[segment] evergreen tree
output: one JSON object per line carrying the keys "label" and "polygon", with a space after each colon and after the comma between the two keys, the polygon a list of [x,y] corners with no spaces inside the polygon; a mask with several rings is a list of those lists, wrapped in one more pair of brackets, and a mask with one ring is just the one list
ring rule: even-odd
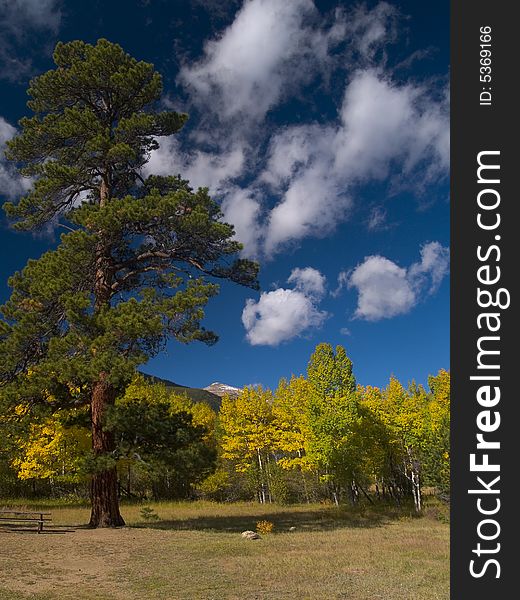
{"label": "evergreen tree", "polygon": [[[8,143],[7,157],[19,164],[21,174],[35,178],[31,191],[17,202],[4,204],[17,229],[30,230],[62,225],[67,229],[58,248],[29,263],[9,280],[13,293],[3,308],[0,326],[0,378],[4,387],[2,396],[11,406],[44,404],[51,395],[57,408],[90,404],[93,455],[98,463],[91,477],[91,526],[123,526],[118,504],[114,433],[104,426],[106,413],[131,379],[136,367],[161,350],[169,336],[186,343],[196,339],[211,345],[218,337],[201,326],[204,305],[219,289],[207,276],[222,278],[257,289],[257,263],[233,258],[242,246],[235,240],[233,227],[221,221],[222,214],[205,189],[194,190],[180,176],[143,178],[142,169],[161,137],[177,133],[188,117],[178,112],[153,110],[162,92],[161,78],[152,65],[134,60],[117,45],[100,39],[95,46],[79,41],[57,44],[54,54],[56,68],[32,80],[28,92],[33,116],[20,119],[21,133]],[[81,395],[70,396],[71,384],[81,389]]]}
{"label": "evergreen tree", "polygon": [[124,396],[117,399],[115,407],[111,407],[107,425],[115,433],[118,461],[118,470],[124,493],[131,497],[139,487],[142,495],[146,494],[151,490],[155,498],[190,498],[194,485],[214,470],[217,447],[215,436],[216,414],[209,405],[203,402],[195,403],[185,395],[180,395],[168,388],[162,383],[150,383],[141,375],[137,375],[126,389]]}
{"label": "evergreen tree", "polygon": [[115,455],[120,465],[125,466],[127,470],[136,467],[149,478],[154,497],[158,499],[161,485],[169,497],[184,498],[190,496],[191,486],[213,470],[216,452],[203,441],[207,430],[201,425],[196,425],[190,413],[183,410],[175,410],[170,400],[159,398],[150,403],[146,398],[134,397],[126,397],[109,408],[104,428],[114,434],[116,441]]}

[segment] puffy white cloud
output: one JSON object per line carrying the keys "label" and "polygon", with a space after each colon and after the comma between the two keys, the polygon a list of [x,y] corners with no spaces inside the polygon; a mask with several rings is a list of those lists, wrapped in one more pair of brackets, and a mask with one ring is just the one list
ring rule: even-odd
{"label": "puffy white cloud", "polygon": [[222,120],[239,117],[245,126],[262,119],[268,111],[317,73],[325,77],[331,68],[345,59],[341,55],[330,51],[342,45],[349,55],[356,54],[357,58],[372,60],[379,49],[396,37],[396,9],[386,2],[381,2],[369,11],[364,5],[351,10],[349,14],[341,8],[335,10],[332,24],[318,13],[313,0],[246,0],[230,26],[217,38],[206,42],[202,59],[193,65],[182,65],[178,80],[190,91],[194,103],[214,113]]}
{"label": "puffy white cloud", "polygon": [[421,261],[413,264],[408,269],[400,267],[392,261],[379,255],[366,257],[363,262],[356,267],[350,276],[348,286],[357,290],[358,294],[358,302],[354,317],[371,321],[392,317],[409,312],[422,297],[435,292],[448,271],[449,265],[449,249],[436,242],[430,242],[421,248]]}
{"label": "puffy white cloud", "polygon": [[227,187],[232,179],[240,175],[243,171],[245,156],[245,148],[239,144],[231,145],[219,152],[213,152],[196,149],[190,153],[182,151],[177,138],[159,138],[159,148],[151,153],[150,159],[145,168],[146,174],[167,175],[180,173],[189,180],[193,187],[208,187],[211,193],[217,194]]}
{"label": "puffy white cloud", "polygon": [[23,177],[19,175],[13,165],[6,160],[4,154],[6,147],[6,141],[13,137],[16,133],[16,128],[11,125],[4,119],[0,115],[0,195],[11,197],[21,194],[28,190],[31,185],[31,179]]}
{"label": "puffy white cloud", "polygon": [[258,300],[248,299],[242,313],[242,321],[247,333],[246,337],[251,345],[266,345],[275,346],[281,343],[302,335],[310,329],[320,327],[328,315],[325,311],[319,311],[317,304],[325,294],[326,278],[318,270],[311,267],[293,269],[286,283],[294,284],[294,289],[279,288],[269,292],[263,292]]}
{"label": "puffy white cloud", "polygon": [[237,14],[233,22],[218,39],[206,42],[203,59],[193,66],[183,65],[178,79],[191,91],[194,101],[215,112],[224,119],[241,115],[250,120],[262,118],[271,107],[280,101],[288,86],[293,87],[300,80],[307,77],[309,71],[294,68],[301,65],[302,57],[312,58],[308,44],[310,31],[303,24],[306,17],[316,11],[312,0],[248,0]]}
{"label": "puffy white cloud", "polygon": [[317,270],[311,267],[307,267],[305,268],[297,268],[293,269],[287,281],[289,284],[294,284],[295,288],[311,298],[320,299],[325,295],[326,277]]}
{"label": "puffy white cloud", "polygon": [[[322,127],[309,125],[276,134],[268,156],[263,156],[264,142],[274,129],[261,126],[268,112],[316,75],[326,80],[330,70],[342,64],[345,44],[355,47],[357,54],[371,56],[387,35],[394,10],[383,2],[370,11],[360,6],[349,15],[343,10],[337,9],[332,20],[321,17],[312,0],[247,0],[231,25],[217,38],[206,42],[202,59],[194,65],[183,65],[178,80],[188,90],[192,104],[199,108],[202,119],[211,127],[214,150],[183,155],[176,146],[165,146],[151,159],[151,170],[157,165],[168,171],[172,157],[183,166],[188,177],[197,176],[197,185],[208,185],[212,190],[216,180],[229,184],[220,187],[219,192],[225,195],[244,177],[249,181],[246,193],[224,200],[226,207],[233,206],[225,214],[241,218],[235,223],[237,231],[243,230],[241,212],[250,217],[254,214],[258,221],[248,225],[246,254],[262,253],[269,258],[286,244],[310,236],[327,235],[349,211],[351,200],[341,180],[329,176],[334,157],[330,150],[336,127],[332,124]],[[281,199],[272,207],[272,194]],[[240,147],[242,153],[230,151],[230,147]],[[254,177],[260,167],[260,177]],[[269,165],[261,166],[266,158]],[[339,53],[330,50],[343,48]]]}
{"label": "puffy white cloud", "polygon": [[361,264],[356,267],[350,277],[349,286],[358,289],[358,305],[354,316],[371,321],[392,317],[409,311],[416,304],[416,295],[407,278],[407,271],[388,259],[381,256],[370,256]]}
{"label": "puffy white cloud", "polygon": [[27,30],[27,27],[46,29],[56,32],[58,29],[61,21],[60,0],[0,0],[0,11],[3,16],[3,23],[5,27],[11,30],[15,35],[20,36]]}
{"label": "puffy white cloud", "polygon": [[[281,201],[270,211],[265,238],[265,249],[268,255],[279,251],[285,243],[311,236],[318,237],[330,232],[341,222],[349,218],[357,186],[375,179],[393,178],[401,186],[413,179],[421,182],[417,189],[421,188],[434,177],[444,177],[448,174],[449,156],[449,113],[447,103],[430,97],[426,89],[412,84],[397,85],[374,68],[356,73],[346,88],[337,124],[298,126],[288,128],[272,139],[269,158],[260,180],[269,184],[281,194]],[[380,211],[377,215],[379,224],[384,213]],[[394,167],[400,175],[391,175]]]}
{"label": "puffy white cloud", "polygon": [[338,182],[328,172],[323,163],[319,162],[298,174],[290,183],[281,200],[270,212],[265,235],[265,251],[268,256],[280,251],[286,243],[297,241],[307,237],[321,237],[333,231],[339,221],[344,220],[352,203],[350,196],[338,186]]}
{"label": "puffy white cloud", "polygon": [[[407,185],[420,193],[430,182],[447,177],[449,161],[449,117],[447,93],[439,97],[434,89],[411,81],[397,83],[385,69],[385,46],[396,39],[398,12],[392,5],[382,1],[369,11],[364,5],[351,10],[337,9],[331,24],[331,15],[321,16],[311,0],[247,0],[229,25],[218,38],[207,41],[201,61],[181,68],[178,80],[189,93],[191,107],[197,109],[209,137],[189,132],[183,144],[167,141],[152,155],[148,171],[162,173],[180,172],[196,185],[206,186],[222,200],[226,218],[235,224],[238,236],[246,245],[245,255],[271,258],[288,245],[300,243],[304,238],[328,235],[341,223],[349,219],[360,187],[370,181],[387,179],[394,190]],[[345,77],[343,98],[335,119],[282,128],[268,124],[268,111],[296,93],[314,77],[324,82],[333,71]],[[383,226],[384,209],[371,214],[368,224],[372,229]]]}
{"label": "puffy white cloud", "polygon": [[307,169],[318,162],[318,158],[325,159],[330,158],[330,143],[334,135],[334,129],[331,125],[327,131],[327,126],[313,124],[309,125],[301,125],[288,127],[277,132],[272,137],[264,171],[259,175],[259,181],[269,184],[271,188],[277,191],[282,189],[303,170]]}
{"label": "puffy white cloud", "polygon": [[375,69],[358,71],[346,90],[340,116],[341,124],[336,141],[335,165],[338,170],[348,173],[351,180],[362,180],[368,178],[381,179],[388,176],[389,170],[395,161],[399,161],[403,175],[408,175],[413,169],[426,162],[428,172],[447,173],[449,161],[449,109],[444,97],[441,101],[431,97],[427,89],[413,84],[397,85]]}
{"label": "puffy white cloud", "polygon": [[311,299],[302,292],[297,290],[279,288],[271,292],[263,292],[258,301],[248,299],[242,313],[242,321],[247,332],[246,337],[251,345],[263,345],[276,346],[302,334],[310,328],[319,327],[324,321],[327,316],[325,312],[319,311]]}

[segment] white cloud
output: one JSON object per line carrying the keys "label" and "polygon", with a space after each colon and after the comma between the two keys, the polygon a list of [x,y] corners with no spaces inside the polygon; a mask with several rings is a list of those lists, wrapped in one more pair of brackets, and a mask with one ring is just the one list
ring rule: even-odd
{"label": "white cloud", "polygon": [[51,30],[55,33],[58,29],[61,21],[60,0],[0,0],[0,11],[3,16],[3,25],[16,35],[21,37],[28,27]]}
{"label": "white cloud", "polygon": [[326,277],[317,270],[311,267],[304,268],[297,268],[293,269],[287,281],[289,283],[294,284],[296,290],[299,290],[307,296],[319,300],[325,295]]}
{"label": "white cloud", "polygon": [[212,194],[217,194],[227,187],[232,179],[238,176],[243,172],[245,156],[245,148],[238,144],[234,144],[218,152],[210,152],[196,149],[189,153],[181,151],[178,138],[172,137],[170,138],[158,138],[159,148],[151,153],[150,159],[145,168],[145,174],[168,175],[181,173],[183,177],[187,178],[193,187],[208,187]]}
{"label": "white cloud", "polygon": [[259,241],[262,234],[259,219],[261,211],[261,204],[246,190],[237,188],[229,190],[222,203],[222,209],[224,217],[224,221],[234,225],[236,238],[244,245],[243,256],[252,257],[259,255]]}
{"label": "white cloud", "polygon": [[258,301],[248,299],[242,313],[242,322],[246,330],[246,337],[251,345],[266,345],[275,346],[281,343],[302,335],[310,329],[320,327],[328,316],[325,311],[320,311],[317,305],[325,294],[326,278],[318,270],[311,267],[293,269],[286,283],[294,284],[294,289],[279,288],[269,292],[263,292]]}
{"label": "white cloud", "polygon": [[409,175],[413,169],[427,161],[429,171],[447,174],[449,159],[449,116],[448,105],[431,97],[424,87],[410,83],[399,86],[377,70],[371,69],[357,72],[346,89],[340,113],[341,126],[335,140],[335,170],[345,173],[350,181],[362,181],[368,179],[381,179],[388,177],[391,166],[398,160],[403,175]]}
{"label": "white cloud", "polygon": [[307,237],[322,237],[333,231],[339,221],[345,220],[353,200],[339,187],[338,183],[326,168],[324,162],[319,161],[307,169],[302,171],[291,181],[280,202],[270,211],[265,236],[265,252],[269,256],[280,251],[286,243],[298,241]]}
{"label": "white cloud", "polygon": [[293,67],[301,65],[303,56],[310,61],[312,56],[308,43],[311,32],[303,24],[305,18],[316,11],[312,0],[248,0],[237,14],[234,21],[218,39],[206,42],[203,59],[193,66],[184,65],[179,75],[179,81],[185,85],[192,94],[194,102],[217,113],[220,118],[227,119],[232,117],[243,116],[252,121],[263,118],[269,109],[281,100],[288,86],[293,87],[297,82],[307,78],[309,70],[300,70]]}
{"label": "white cloud", "polygon": [[[304,238],[328,236],[341,223],[349,219],[361,186],[373,180],[388,180],[392,192],[405,186],[422,193],[428,184],[447,177],[449,161],[449,131],[448,94],[438,97],[432,88],[415,82],[395,82],[385,70],[385,46],[397,38],[398,10],[382,1],[369,11],[364,5],[351,10],[337,9],[331,23],[331,14],[322,17],[311,0],[246,0],[230,26],[218,37],[205,43],[203,58],[192,66],[182,65],[178,80],[188,92],[191,105],[200,116],[203,131],[211,131],[210,137],[188,132],[185,141],[165,141],[152,156],[147,171],[163,174],[180,172],[194,184],[206,186],[222,201],[225,217],[235,225],[239,239],[246,243],[245,255],[269,259],[289,245],[298,245]],[[335,119],[281,128],[269,123],[268,111],[299,92],[315,76],[317,85],[325,84],[333,71],[345,78],[343,97]],[[374,228],[381,227],[384,210],[373,212],[367,226]]]}
{"label": "white cloud", "polygon": [[409,279],[413,281],[416,288],[420,288],[429,287],[429,293],[434,293],[438,288],[442,280],[447,274],[449,270],[450,256],[449,248],[443,246],[438,242],[431,242],[424,245],[421,249],[421,261],[412,265],[409,269]]}
{"label": "white cloud", "polygon": [[0,195],[6,196],[10,198],[24,193],[31,187],[32,183],[30,179],[20,176],[15,169],[13,164],[8,162],[5,158],[6,141],[12,138],[16,133],[16,128],[12,126],[0,116]]}
{"label": "white cloud", "polygon": [[392,317],[409,311],[416,304],[416,296],[406,276],[407,271],[388,259],[381,256],[370,256],[361,264],[356,267],[350,277],[349,286],[358,289],[358,305],[354,316],[371,321]]}
{"label": "white cloud", "polygon": [[[319,237],[330,232],[341,222],[349,218],[357,186],[372,180],[394,179],[398,185],[411,185],[409,181],[421,181],[415,186],[418,191],[434,178],[441,178],[447,176],[449,161],[449,115],[447,103],[430,97],[426,89],[412,84],[398,85],[375,69],[357,71],[346,88],[337,124],[298,126],[292,127],[273,137],[266,168],[259,179],[281,193],[281,200],[270,212],[265,238],[265,250],[268,256],[278,251],[288,242],[300,240],[306,237]],[[379,224],[384,213],[379,212]],[[400,175],[392,175],[394,169]]]}
{"label": "white cloud", "polygon": [[327,316],[325,312],[319,311],[310,298],[300,291],[280,288],[271,292],[263,292],[258,301],[248,299],[242,313],[242,321],[247,332],[246,337],[251,345],[263,345],[276,346],[302,334],[310,328],[321,326]]}
{"label": "white cloud", "polygon": [[372,208],[369,216],[367,224],[367,228],[371,231],[378,231],[390,228],[387,222],[387,211],[381,206],[376,206]]}
{"label": "white cloud", "polygon": [[360,53],[362,57],[368,60],[373,60],[377,52],[385,45],[395,40],[397,36],[396,25],[398,14],[396,7],[391,5],[386,2],[381,2],[371,10],[367,10],[366,6],[361,5],[354,10],[352,17],[349,21],[349,33],[354,38],[356,50]]}
{"label": "white cloud", "polygon": [[449,249],[436,242],[431,242],[423,246],[421,250],[421,261],[413,264],[408,269],[400,267],[392,261],[382,256],[369,256],[360,264],[356,267],[350,276],[348,286],[354,288],[358,291],[358,302],[354,317],[371,321],[375,321],[407,313],[418,303],[421,298],[436,291],[448,271],[449,263]]}
{"label": "white cloud", "polygon": [[338,275],[337,280],[338,284],[335,290],[331,291],[331,296],[335,298],[338,297],[344,288],[347,287],[349,278],[349,272],[345,271],[341,271]]}

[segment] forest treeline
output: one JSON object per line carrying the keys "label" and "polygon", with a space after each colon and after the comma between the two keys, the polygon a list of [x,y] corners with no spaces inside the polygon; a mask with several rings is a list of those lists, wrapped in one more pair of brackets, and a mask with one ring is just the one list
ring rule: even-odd
{"label": "forest treeline", "polygon": [[94,457],[91,450],[89,406],[74,407],[74,397],[82,391],[71,388],[68,408],[48,397],[45,410],[38,413],[26,406],[2,415],[0,446],[0,496],[88,497],[88,482],[96,470],[117,466],[120,496],[138,499],[181,499],[201,497],[218,501],[252,500],[284,503],[329,500],[337,503],[365,501],[413,502],[417,512],[422,508],[422,490],[427,485],[445,499],[449,497],[450,372],[443,370],[428,378],[428,389],[413,382],[406,387],[393,376],[385,389],[356,385],[351,362],[342,346],[320,343],[310,358],[305,375],[281,380],[274,391],[257,386],[244,388],[237,397],[224,396],[218,414],[206,403],[196,403],[158,383],[149,383],[139,374],[105,416],[105,428],[115,439],[115,450],[110,456]]}

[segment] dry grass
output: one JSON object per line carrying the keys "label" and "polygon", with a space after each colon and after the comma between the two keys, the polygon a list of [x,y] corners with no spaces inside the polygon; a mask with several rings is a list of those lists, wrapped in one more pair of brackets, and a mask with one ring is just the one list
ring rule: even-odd
{"label": "dry grass", "polygon": [[[154,503],[150,505],[161,519],[148,523],[140,515],[141,506],[125,506],[122,511],[129,527],[115,530],[88,530],[82,525],[89,520],[87,507],[44,506],[53,513],[53,530],[41,535],[30,532],[0,532],[0,597],[4,600],[92,599],[97,600],[201,600],[226,599],[230,600],[341,599],[370,600],[447,600],[449,596],[449,527],[431,515],[418,519],[387,511],[354,511],[327,506],[260,506],[256,504],[218,504],[198,502],[194,503]],[[259,520],[268,520],[275,524],[273,533],[256,541],[244,540],[239,533],[246,529],[254,530]]]}

